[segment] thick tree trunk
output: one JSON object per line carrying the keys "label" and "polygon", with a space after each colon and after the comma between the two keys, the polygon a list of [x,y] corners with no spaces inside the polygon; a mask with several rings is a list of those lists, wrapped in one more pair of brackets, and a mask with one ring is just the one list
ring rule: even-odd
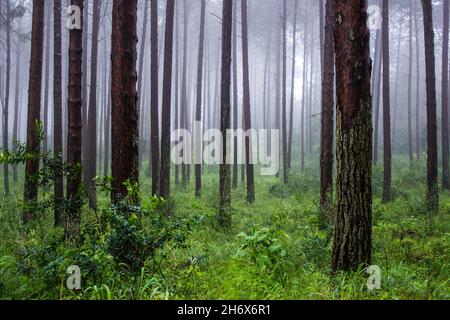
{"label": "thick tree trunk", "polygon": [[370,83],[371,68],[370,53],[370,35],[367,25],[367,0],[350,0],[346,1],[334,0],[336,12],[335,40],[336,54],[337,123],[337,209],[335,221],[334,242],[332,265],[333,271],[348,270],[356,270],[362,265],[369,265],[371,261],[372,239],[372,165],[372,125]]}
{"label": "thick tree trunk", "polygon": [[325,33],[324,44],[324,61],[322,87],[322,111],[321,144],[321,208],[322,210],[321,223],[325,223],[326,215],[330,214],[333,188],[333,165],[334,157],[333,153],[334,133],[334,82],[334,62],[335,60],[333,34],[335,22],[334,18],[335,14],[333,0],[327,0],[326,5]]}
{"label": "thick tree trunk", "polygon": [[[206,0],[201,0],[201,12],[200,23],[199,46],[198,58],[197,79],[197,91],[195,117],[196,122],[202,122],[202,107],[203,69],[204,45],[205,30],[206,8]],[[196,197],[200,197],[201,195],[202,182],[201,178],[202,174],[202,168],[201,164],[195,163],[195,191]]]}
{"label": "thick tree trunk", "polygon": [[92,32],[91,59],[90,90],[89,99],[88,119],[87,121],[88,125],[87,132],[88,138],[86,142],[85,140],[87,153],[84,160],[85,161],[86,171],[85,181],[87,190],[89,197],[89,203],[91,208],[96,208],[97,204],[97,200],[95,182],[94,180],[97,174],[97,104],[97,88],[98,54],[99,33],[100,23],[101,0],[93,0]]}
{"label": "thick tree trunk", "polygon": [[222,57],[221,90],[221,132],[224,140],[222,147],[222,163],[220,166],[220,205],[218,217],[218,221],[221,226],[227,229],[231,228],[231,167],[227,162],[228,150],[229,152],[228,144],[229,144],[227,132],[231,127],[231,71],[232,49],[233,8],[233,0],[223,0],[222,41]]}
{"label": "thick tree trunk", "polygon": [[429,209],[437,212],[439,208],[438,183],[438,167],[437,136],[436,87],[435,53],[434,33],[433,24],[433,17],[432,0],[421,0],[422,4],[424,17],[424,29],[425,49],[426,71],[427,103],[427,178],[428,192],[427,197]]}
{"label": "thick tree trunk", "polygon": [[48,116],[49,110],[50,76],[51,38],[51,15],[52,11],[50,1],[48,1],[46,7],[46,21],[49,23],[46,23],[45,46],[45,62],[44,87],[43,124],[43,152],[47,154],[49,141],[48,140],[49,122]]}
{"label": "thick tree trunk", "polygon": [[[68,104],[68,164],[72,166],[73,171],[67,178],[67,196],[69,203],[69,207],[66,214],[65,231],[66,241],[70,244],[75,244],[80,240],[81,200],[80,194],[81,192],[81,170],[82,122],[82,72],[83,52],[82,48],[83,40],[83,30],[77,29],[70,30],[69,53],[69,81]],[[80,8],[82,13],[84,9],[83,0],[72,0],[71,4]]]}
{"label": "thick tree trunk", "polygon": [[[61,0],[54,0],[54,26],[53,30],[54,42],[54,68],[53,83],[54,113],[53,134],[54,138],[53,145],[53,150],[56,161],[58,161],[59,165],[62,165],[63,150],[62,133],[62,51],[62,29],[61,13],[62,9]],[[54,211],[54,216],[55,226],[63,226],[63,210],[62,205],[64,197],[64,186],[62,171],[58,170],[55,172],[54,189],[54,200],[55,204]]]}
{"label": "thick tree trunk", "polygon": [[40,151],[40,140],[38,136],[37,125],[40,121],[41,101],[42,62],[43,54],[44,12],[44,2],[39,0],[33,0],[32,24],[30,68],[29,77],[28,104],[27,129],[27,150],[35,155],[27,160],[25,172],[24,199],[25,208],[24,209],[22,219],[25,223],[35,218],[35,206],[38,196],[38,180],[36,179],[39,169],[39,159],[38,155]]}
{"label": "thick tree trunk", "polygon": [[[112,48],[112,142],[112,199],[115,204],[128,195],[125,183],[137,184],[139,180],[139,144],[139,108],[137,102],[137,73],[136,69],[137,49],[137,0],[113,0]],[[135,202],[139,199],[128,199]]]}
{"label": "thick tree trunk", "polygon": [[[252,126],[250,98],[249,67],[248,33],[247,0],[242,0],[241,4],[242,14],[242,39],[243,61],[243,97],[244,113],[245,131],[251,130]],[[244,139],[246,148],[245,152],[246,158],[247,187],[247,201],[252,204],[255,200],[254,179],[254,167],[252,163],[252,137]]]}
{"label": "thick tree trunk", "polygon": [[158,0],[151,0],[151,144],[151,155],[152,189],[152,195],[159,196],[160,174],[160,148],[159,125],[159,72],[158,49]]}
{"label": "thick tree trunk", "polygon": [[383,16],[382,28],[383,56],[383,125],[384,147],[384,171],[383,194],[383,202],[390,202],[392,199],[392,189],[391,185],[392,175],[392,161],[391,138],[391,126],[390,89],[390,60],[389,37],[389,4],[388,0],[383,0],[382,16]]}
{"label": "thick tree trunk", "polygon": [[443,36],[442,81],[442,156],[443,176],[442,181],[443,187],[450,190],[449,145],[449,118],[448,114],[449,98],[448,94],[449,86],[449,64],[448,66],[449,50],[449,0],[444,0],[444,23],[443,30],[444,28]]}
{"label": "thick tree trunk", "polygon": [[171,119],[172,68],[173,46],[174,13],[175,0],[167,0],[166,15],[165,45],[164,54],[164,67],[162,105],[162,125],[161,148],[161,158],[160,195],[165,199],[169,199],[170,195],[170,157],[171,135],[171,127],[170,123]]}

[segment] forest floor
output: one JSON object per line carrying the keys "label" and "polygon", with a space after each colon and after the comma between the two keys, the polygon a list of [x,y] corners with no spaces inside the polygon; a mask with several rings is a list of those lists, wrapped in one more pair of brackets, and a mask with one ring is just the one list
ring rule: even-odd
{"label": "forest floor", "polygon": [[[147,257],[145,263],[136,271],[131,271],[127,265],[114,259],[106,247],[114,239],[113,232],[107,233],[101,230],[98,216],[108,208],[107,196],[100,196],[100,206],[103,210],[95,214],[87,209],[83,210],[83,228],[86,239],[80,248],[67,248],[62,241],[62,230],[52,228],[52,212],[44,211],[35,226],[24,228],[20,223],[21,184],[14,184],[14,196],[3,199],[0,209],[0,299],[424,299],[450,299],[450,192],[442,191],[440,199],[440,214],[432,215],[427,212],[424,200],[426,167],[424,161],[411,170],[407,159],[395,158],[393,184],[395,200],[388,204],[381,204],[382,184],[382,167],[374,168],[373,242],[373,263],[381,268],[381,289],[370,291],[367,287],[368,274],[363,271],[347,274],[331,274],[330,269],[332,242],[332,226],[320,231],[318,221],[319,169],[311,159],[306,173],[293,175],[287,187],[274,177],[258,177],[256,181],[256,204],[248,205],[245,201],[245,187],[241,181],[238,189],[233,191],[233,227],[229,232],[217,228],[216,217],[218,198],[218,175],[216,170],[204,169],[203,194],[199,200],[194,197],[193,187],[172,187],[174,215],[173,220],[183,226],[163,246]],[[81,267],[82,287],[81,291],[69,291],[65,285],[67,267],[74,264]],[[142,193],[150,189],[149,178],[143,178]]]}

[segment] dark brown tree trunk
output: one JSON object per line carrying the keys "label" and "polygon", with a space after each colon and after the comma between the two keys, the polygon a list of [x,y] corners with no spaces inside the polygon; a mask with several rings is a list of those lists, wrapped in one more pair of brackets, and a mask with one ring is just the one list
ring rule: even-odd
{"label": "dark brown tree trunk", "polygon": [[335,221],[334,242],[332,265],[333,271],[347,270],[356,270],[361,266],[370,265],[372,246],[372,128],[370,82],[371,71],[370,50],[370,33],[367,27],[367,0],[350,0],[346,1],[334,0],[336,13],[335,38],[336,62],[337,116],[337,208]]}
{"label": "dark brown tree trunk", "polygon": [[159,196],[160,174],[160,148],[159,125],[159,72],[158,49],[158,0],[151,0],[151,144],[151,149],[152,195]]}
{"label": "dark brown tree trunk", "polygon": [[228,229],[231,227],[231,168],[227,161],[227,157],[229,149],[228,146],[229,142],[227,132],[231,127],[231,71],[232,49],[233,8],[233,0],[223,0],[222,38],[222,56],[221,89],[221,131],[223,139],[222,152],[222,163],[220,166],[220,206],[218,216],[218,221],[221,227]]}
{"label": "dark brown tree trunk", "polygon": [[[203,77],[203,68],[204,46],[205,29],[206,9],[206,0],[201,0],[201,9],[200,24],[199,47],[198,58],[197,81],[196,113],[195,118],[197,122],[202,122],[202,93],[203,83],[202,85]],[[195,191],[196,197],[201,197],[202,179],[202,168],[201,164],[195,163]],[[233,0],[229,0],[230,2]]]}
{"label": "dark brown tree trunk", "polygon": [[86,175],[85,180],[87,190],[89,197],[89,203],[91,208],[96,208],[97,204],[97,200],[95,182],[94,180],[97,174],[97,104],[97,88],[98,54],[99,33],[100,23],[101,0],[93,0],[92,32],[91,59],[90,88],[89,100],[88,119],[87,121],[88,125],[87,132],[88,138],[86,142],[86,149],[88,152],[85,156]]}
{"label": "dark brown tree trunk", "polygon": [[[9,132],[8,126],[9,118],[9,106],[10,86],[11,64],[11,5],[10,0],[7,0],[6,3],[6,76],[5,99],[3,109],[3,149],[6,153],[9,149],[9,144],[8,140]],[[9,178],[9,166],[7,162],[4,162],[3,166],[4,172],[4,193],[7,197],[10,193]]]}
{"label": "dark brown tree trunk", "polygon": [[384,147],[384,172],[383,195],[383,202],[390,202],[392,199],[392,189],[391,185],[392,175],[391,171],[392,167],[391,133],[391,123],[390,116],[391,118],[390,97],[390,60],[389,37],[389,4],[388,0],[383,0],[382,16],[383,18],[382,26],[383,58],[383,125]]}
{"label": "dark brown tree trunk", "polygon": [[[81,171],[82,121],[82,72],[83,52],[82,48],[83,40],[83,29],[74,29],[70,30],[69,51],[69,81],[68,104],[68,164],[72,166],[73,171],[67,178],[67,196],[69,203],[69,207],[66,214],[65,229],[65,233],[66,241],[70,244],[75,244],[80,240],[81,200],[80,194],[81,192]],[[82,14],[84,9],[84,5],[82,0],[72,0],[71,4],[80,8]],[[83,20],[80,25],[83,26]]]}
{"label": "dark brown tree trunk", "polygon": [[[113,179],[112,186],[112,199],[115,204],[128,196],[126,183],[134,185],[139,182],[139,144],[139,108],[137,102],[137,73],[136,69],[137,49],[137,0],[113,0],[112,48],[112,121],[112,142],[112,175]],[[128,199],[135,202],[139,199]]]}
{"label": "dark brown tree trunk", "polygon": [[162,106],[162,125],[161,148],[161,175],[160,196],[168,200],[170,196],[170,157],[171,135],[171,124],[170,126],[171,116],[172,76],[173,37],[174,23],[174,14],[175,0],[167,0],[166,15],[165,45],[164,54],[164,66]]}
{"label": "dark brown tree trunk", "polygon": [[[243,61],[243,95],[244,115],[245,131],[251,130],[252,126],[250,98],[249,67],[248,33],[247,0],[242,0],[241,4],[242,14],[242,39]],[[252,163],[252,137],[244,139],[246,148],[245,152],[246,158],[247,187],[247,201],[252,204],[255,200],[254,179],[254,167]]]}
{"label": "dark brown tree trunk", "polygon": [[325,223],[326,215],[330,214],[333,188],[333,165],[334,157],[333,153],[334,133],[334,82],[334,60],[335,62],[333,34],[335,22],[334,18],[335,14],[333,0],[327,0],[326,5],[325,33],[324,44],[324,61],[322,87],[322,116],[321,139],[321,208],[322,210],[321,223]]}
{"label": "dark brown tree trunk", "polygon": [[288,152],[287,129],[287,4],[286,0],[283,0],[283,12],[281,20],[282,20],[282,31],[283,35],[282,44],[282,104],[282,145],[283,155],[282,153],[283,161],[283,180],[286,185],[289,179],[288,160]]}
{"label": "dark brown tree trunk", "polygon": [[50,76],[51,38],[51,16],[52,10],[51,5],[49,0],[46,6],[46,20],[48,23],[46,24],[45,45],[45,62],[44,87],[43,124],[43,152],[47,154],[48,148],[48,141],[49,121],[48,116],[49,110]]}
{"label": "dark brown tree trunk", "polygon": [[[59,165],[62,165],[63,150],[62,133],[62,51],[62,33],[61,11],[62,9],[61,0],[54,0],[54,26],[53,30],[54,42],[54,73],[53,77],[54,107],[54,113],[53,134],[54,138],[53,145],[55,159],[58,161]],[[64,188],[63,175],[60,169],[55,172],[54,187],[54,200],[55,204],[54,211],[54,216],[55,226],[63,226],[63,210],[62,205],[64,198]]]}
{"label": "dark brown tree trunk", "polygon": [[[238,79],[237,56],[237,10],[238,12],[237,6],[238,2],[236,0],[233,9],[232,44],[232,55],[233,87],[233,129],[236,130],[238,129]],[[238,186],[239,175],[238,170],[238,138],[234,136],[234,152],[233,181],[233,188],[237,188]]]}
{"label": "dark brown tree trunk", "polygon": [[437,136],[436,88],[435,52],[433,21],[433,17],[432,0],[421,0],[422,4],[424,17],[424,29],[425,49],[426,71],[427,103],[427,178],[428,192],[427,197],[429,209],[433,211],[437,212],[439,208],[438,181],[438,167]]}
{"label": "dark brown tree trunk", "polygon": [[297,33],[297,25],[298,5],[298,1],[295,1],[294,14],[293,31],[292,64],[291,85],[290,108],[289,126],[288,149],[288,168],[291,169],[292,155],[293,142],[294,120],[295,86],[296,65]]}
{"label": "dark brown tree trunk", "polygon": [[449,86],[449,69],[448,65],[449,51],[449,0],[444,0],[444,22],[443,43],[442,86],[442,155],[443,177],[442,183],[443,187],[450,190],[449,145],[449,119],[448,112],[449,98],[448,94]]}
{"label": "dark brown tree trunk", "polygon": [[45,5],[43,1],[37,0],[33,0],[32,24],[30,68],[29,77],[28,104],[27,129],[27,150],[35,155],[27,160],[25,172],[24,199],[25,206],[22,218],[23,222],[26,223],[35,218],[35,206],[38,196],[38,180],[36,179],[39,169],[39,159],[38,155],[40,151],[40,140],[38,136],[37,124],[40,122],[41,100],[42,65],[43,51],[44,15],[44,9]]}

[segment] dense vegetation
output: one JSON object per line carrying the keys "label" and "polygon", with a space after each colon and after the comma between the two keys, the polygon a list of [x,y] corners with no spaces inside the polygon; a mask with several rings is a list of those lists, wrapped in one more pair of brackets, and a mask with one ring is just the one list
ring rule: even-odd
{"label": "dense vegetation", "polygon": [[[366,284],[368,275],[362,270],[356,273],[331,275],[330,268],[332,241],[332,226],[323,231],[319,229],[318,168],[312,158],[307,162],[309,170],[304,174],[295,174],[287,187],[276,178],[258,178],[255,185],[260,199],[253,205],[246,204],[244,185],[233,191],[233,228],[228,232],[221,230],[216,223],[218,200],[218,175],[214,168],[205,168],[205,190],[210,190],[200,199],[195,199],[193,186],[176,187],[172,205],[176,214],[170,221],[158,213],[162,203],[145,195],[150,186],[148,178],[142,177],[142,207],[136,208],[124,204],[114,208],[109,207],[109,197],[105,192],[99,196],[99,208],[96,213],[85,206],[82,213],[83,244],[76,248],[68,248],[62,240],[63,230],[53,228],[52,210],[43,208],[34,224],[27,226],[21,224],[20,196],[22,192],[17,184],[11,196],[3,199],[0,214],[0,299],[449,299],[450,258],[450,193],[442,192],[441,212],[437,215],[427,213],[424,195],[426,190],[424,160],[409,170],[408,159],[398,158],[394,162],[394,202],[382,205],[382,169],[377,166],[374,171],[374,205],[373,264],[380,265],[382,272],[382,290],[368,291]],[[77,292],[66,290],[67,267],[78,264],[82,272],[82,290]],[[52,196],[47,192],[40,203]],[[121,251],[123,244],[128,250]]]}

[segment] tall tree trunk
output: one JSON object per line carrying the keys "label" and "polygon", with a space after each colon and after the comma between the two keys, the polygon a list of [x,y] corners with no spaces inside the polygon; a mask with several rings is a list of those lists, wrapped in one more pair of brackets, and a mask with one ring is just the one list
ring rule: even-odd
{"label": "tall tree trunk", "polygon": [[421,108],[420,95],[421,81],[420,66],[419,31],[419,23],[417,15],[417,8],[416,1],[414,1],[415,22],[416,47],[416,120],[416,152],[417,158],[419,161],[421,152],[420,139],[420,106]]}
{"label": "tall tree trunk", "polygon": [[48,148],[48,141],[49,121],[48,116],[49,110],[50,76],[51,38],[51,13],[52,13],[50,1],[48,1],[46,7],[46,20],[48,23],[46,24],[45,45],[45,59],[44,90],[44,94],[43,127],[43,152],[47,154]]}
{"label": "tall tree trunk", "polygon": [[[149,4],[150,0],[145,0],[143,16],[142,35],[140,39],[139,61],[138,70],[138,102],[140,113],[140,122],[139,129],[141,133],[146,132],[144,131],[145,123],[145,113],[146,108],[145,99],[145,93],[146,91],[141,88],[145,87],[145,81],[143,80],[145,75],[144,69],[145,61],[145,52],[147,40],[147,32],[148,18]],[[139,163],[140,169],[142,168],[143,156],[144,154],[142,145],[139,154]],[[144,81],[144,86],[142,85]]]}
{"label": "tall tree trunk", "polygon": [[[13,137],[12,151],[14,154],[17,150],[17,145],[16,143],[18,139],[19,131],[19,118],[21,95],[20,89],[21,87],[21,49],[22,51],[21,41],[17,40],[16,47],[16,59],[15,82],[15,96],[14,100],[15,104],[14,109]],[[13,164],[13,178],[14,182],[18,182],[18,169],[17,164]]]}
{"label": "tall tree trunk", "polygon": [[283,0],[282,28],[283,35],[282,46],[282,59],[283,63],[282,70],[282,130],[283,168],[283,180],[286,185],[289,179],[288,160],[288,152],[287,129],[287,0]]}
{"label": "tall tree trunk", "polygon": [[380,113],[380,93],[381,89],[382,77],[382,38],[381,31],[377,30],[376,40],[375,55],[375,64],[373,72],[374,75],[373,80],[374,82],[372,87],[373,97],[374,119],[374,143],[373,160],[376,165],[379,159],[379,127]]}
{"label": "tall tree trunk", "polygon": [[348,270],[356,270],[362,265],[370,265],[372,245],[372,126],[370,83],[371,70],[370,51],[370,33],[367,27],[367,0],[350,0],[346,1],[334,0],[336,14],[335,37],[336,59],[337,120],[337,206],[335,224],[332,266],[333,271]]}
{"label": "tall tree trunk", "polygon": [[[82,74],[83,52],[82,48],[83,40],[83,29],[74,29],[70,30],[69,53],[69,81],[68,104],[68,156],[67,163],[73,167],[73,172],[67,177],[67,196],[69,203],[69,207],[66,214],[65,231],[66,241],[70,244],[74,244],[78,242],[80,237],[81,204],[82,200],[80,196],[81,190],[81,172],[82,120]],[[84,5],[82,0],[71,0],[71,4],[79,7],[82,14],[84,9]],[[83,20],[80,25],[83,26]]]}
{"label": "tall tree trunk", "polygon": [[289,126],[288,149],[288,168],[291,169],[292,155],[293,142],[294,120],[294,114],[295,92],[296,65],[297,29],[298,2],[299,1],[295,1],[294,13],[293,32],[292,63],[291,86],[290,109]]}
{"label": "tall tree trunk", "polygon": [[[91,0],[84,0],[83,25],[83,33],[82,48],[83,52],[82,71],[82,127],[82,159],[83,161],[88,155],[87,147],[87,143],[85,143],[88,139],[87,133],[88,127],[88,61],[89,27],[89,4]],[[86,165],[83,168],[83,176],[85,179],[86,169]]]}
{"label": "tall tree trunk", "polygon": [[223,0],[222,38],[222,62],[221,85],[221,131],[223,139],[222,150],[222,163],[220,166],[220,205],[218,217],[219,224],[223,227],[229,229],[231,225],[231,166],[227,163],[228,149],[229,144],[227,132],[231,127],[231,71],[232,49],[233,8],[233,0]]}
{"label": "tall tree trunk", "polygon": [[[137,72],[136,68],[137,50],[137,0],[113,0],[112,48],[112,129],[112,175],[113,179],[112,186],[112,199],[115,204],[128,195],[126,183],[134,185],[138,183],[139,179],[139,110],[137,102]],[[135,202],[139,199],[128,199]]]}
{"label": "tall tree trunk", "polygon": [[25,173],[24,198],[25,207],[22,216],[22,220],[26,223],[35,218],[35,207],[38,196],[38,180],[36,179],[39,169],[40,138],[38,136],[38,130],[37,126],[40,121],[41,101],[42,62],[43,54],[44,13],[44,9],[45,5],[43,1],[37,0],[33,0],[32,24],[31,45],[31,52],[29,78],[28,103],[27,130],[27,150],[35,155],[34,157],[27,159]]}
{"label": "tall tree trunk", "polygon": [[[202,85],[203,75],[203,68],[204,46],[205,29],[206,7],[206,0],[201,0],[201,12],[200,23],[199,46],[198,58],[197,81],[197,86],[196,109],[196,113],[195,118],[197,122],[202,122],[202,91],[203,83]],[[195,163],[195,189],[196,197],[200,197],[201,195],[202,182],[201,179],[202,172],[202,168],[201,164]]]}
{"label": "tall tree trunk", "polygon": [[158,49],[158,0],[151,0],[151,141],[151,145],[152,191],[152,195],[159,196],[160,172],[160,148],[159,125],[159,72]]}
{"label": "tall tree trunk", "polygon": [[443,36],[442,81],[442,155],[443,177],[442,183],[443,187],[450,190],[449,153],[449,119],[448,112],[449,98],[448,94],[449,86],[449,69],[448,65],[449,51],[449,0],[444,0],[444,23],[443,30],[444,28]]}
{"label": "tall tree trunk", "polygon": [[97,174],[97,104],[97,85],[98,63],[98,52],[99,34],[100,22],[101,0],[93,0],[92,32],[91,59],[90,89],[89,100],[88,118],[87,122],[88,124],[87,133],[89,138],[86,142],[86,149],[88,152],[85,156],[84,162],[85,160],[86,172],[85,181],[89,197],[89,203],[91,208],[96,208],[97,204],[97,200],[95,182],[94,180]]}
{"label": "tall tree trunk", "polygon": [[[300,130],[300,158],[301,156],[300,163],[301,170],[303,173],[305,166],[305,126],[306,104],[306,88],[307,66],[307,53],[308,23],[307,19],[309,18],[305,17],[304,26],[304,41],[303,56],[303,60],[302,95],[301,119]],[[307,2],[305,2],[305,12],[307,12],[308,8]]]}
{"label": "tall tree trunk", "polygon": [[[54,68],[53,83],[54,113],[53,134],[54,138],[53,145],[55,159],[61,167],[62,163],[63,144],[62,139],[62,56],[62,33],[61,11],[62,9],[61,0],[54,0],[54,26],[53,30],[54,42]],[[54,200],[55,204],[54,211],[54,216],[55,226],[63,226],[63,210],[62,205],[64,198],[64,189],[63,175],[60,169],[55,172],[54,187]]]}
{"label": "tall tree trunk", "polygon": [[[238,2],[236,0],[233,9],[232,44],[232,55],[233,89],[233,129],[236,130],[238,129],[238,92],[238,79],[237,56],[237,10],[238,12],[237,6]],[[238,187],[238,150],[238,138],[234,137],[234,151],[233,182],[233,189]]]}
{"label": "tall tree trunk", "polygon": [[171,117],[172,69],[173,45],[174,13],[175,0],[167,0],[166,15],[165,45],[164,54],[164,68],[162,104],[162,125],[161,148],[161,158],[160,195],[165,199],[169,199],[170,195],[170,157],[171,135],[171,127],[170,123]]}
{"label": "tall tree trunk", "polygon": [[384,147],[384,172],[383,195],[383,202],[390,202],[392,199],[392,189],[391,185],[392,175],[391,171],[392,167],[391,133],[391,123],[390,119],[391,115],[390,100],[390,60],[389,37],[389,4],[388,0],[383,0],[382,16],[383,16],[382,28],[383,56],[383,125]]}
{"label": "tall tree trunk", "polygon": [[326,215],[330,214],[333,188],[333,165],[334,157],[333,153],[334,133],[334,82],[334,64],[335,60],[333,34],[335,22],[334,18],[335,14],[333,0],[327,0],[326,5],[325,33],[324,44],[324,59],[322,89],[322,116],[321,139],[321,206],[322,210],[321,223],[325,223]]}
{"label": "tall tree trunk", "polygon": [[408,109],[407,113],[408,131],[408,152],[410,163],[411,168],[413,164],[413,149],[412,126],[412,83],[413,61],[413,5],[411,0],[409,6],[409,53],[408,76]]}
{"label": "tall tree trunk", "polygon": [[427,178],[428,192],[427,197],[429,209],[437,212],[439,208],[438,183],[438,167],[437,136],[436,88],[435,52],[433,21],[433,17],[432,0],[421,0],[422,4],[424,17],[424,29],[425,49],[426,71],[427,103]]}
{"label": "tall tree trunk", "polygon": [[[243,60],[243,96],[245,131],[251,130],[252,126],[250,98],[249,67],[248,33],[247,0],[242,0],[241,4],[242,16],[242,38]],[[254,179],[254,167],[252,163],[252,138],[248,137],[245,142],[246,148],[245,152],[246,156],[247,189],[247,201],[252,204],[255,200]]]}
{"label": "tall tree trunk", "polygon": [[403,16],[401,19],[398,37],[397,61],[396,66],[395,81],[394,100],[392,114],[392,138],[391,143],[393,152],[395,152],[396,141],[397,135],[397,121],[398,109],[399,85],[400,70],[401,62],[400,64],[401,59],[401,55],[403,30]]}
{"label": "tall tree trunk", "polygon": [[[111,138],[111,115],[112,95],[111,91],[112,87],[112,76],[110,72],[109,75],[108,80],[105,85],[105,89],[108,94],[108,98],[106,108],[106,113],[104,129],[105,142],[104,157],[104,171],[103,175],[106,177],[109,173],[110,154]],[[108,63],[107,66],[108,68]]]}
{"label": "tall tree trunk", "polygon": [[[174,96],[175,100],[174,104],[175,112],[175,121],[174,126],[176,130],[180,129],[180,98],[179,94],[180,76],[179,78],[180,70],[180,52],[179,47],[180,43],[179,38],[180,38],[179,29],[179,21],[180,19],[178,6],[175,13],[175,85],[174,92],[175,90]],[[175,184],[179,186],[180,180],[180,165],[176,164],[175,167]],[[211,84],[208,80],[208,86]],[[210,101],[208,99],[208,104]]]}
{"label": "tall tree trunk", "polygon": [[[9,151],[8,141],[9,131],[8,127],[9,117],[9,106],[10,86],[11,64],[11,5],[10,0],[7,0],[6,3],[6,74],[5,101],[4,103],[3,118],[4,123],[3,128],[3,151]],[[10,193],[9,178],[9,166],[7,162],[4,162],[3,166],[4,172],[4,193],[7,197]]]}
{"label": "tall tree trunk", "polygon": [[[182,82],[181,99],[181,103],[180,118],[181,124],[180,128],[183,130],[187,130],[188,116],[189,106],[187,82],[187,64],[188,50],[187,46],[188,40],[188,20],[189,16],[188,9],[187,0],[183,0],[184,17],[183,26],[183,61]],[[187,163],[182,163],[182,181],[185,186],[188,181]]]}

